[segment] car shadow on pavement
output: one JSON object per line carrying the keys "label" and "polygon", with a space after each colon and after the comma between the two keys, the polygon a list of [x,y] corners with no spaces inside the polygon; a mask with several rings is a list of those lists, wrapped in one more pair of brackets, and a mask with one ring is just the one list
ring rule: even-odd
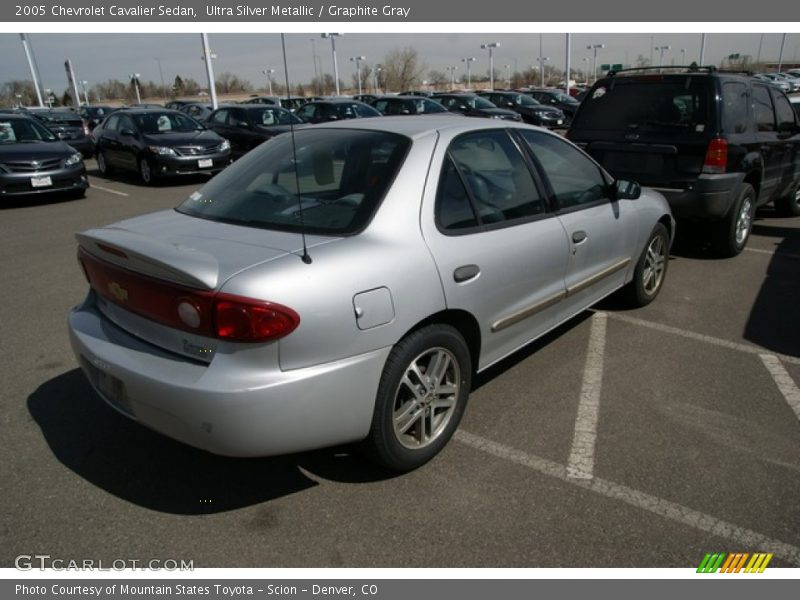
{"label": "car shadow on pavement", "polygon": [[28,409],[56,458],[63,464],[88,482],[126,501],[159,512],[190,515],[215,514],[266,502],[315,487],[320,483],[303,471],[324,479],[355,483],[384,480],[394,475],[369,464],[348,446],[273,458],[230,458],[218,456],[180,443],[127,419],[105,404],[93,390],[79,369],[73,369],[40,385],[27,399]]}
{"label": "car shadow on pavement", "polygon": [[40,206],[47,206],[64,203],[73,202],[80,202],[85,199],[82,197],[78,198],[75,194],[68,192],[55,192],[44,194],[27,196],[3,198],[0,204],[0,210],[35,207]]}
{"label": "car shadow on pavement", "polygon": [[772,351],[792,356],[800,356],[800,229],[768,225],[756,224],[753,228],[753,233],[760,236],[778,238],[762,284],[751,310],[742,336],[749,341]]}

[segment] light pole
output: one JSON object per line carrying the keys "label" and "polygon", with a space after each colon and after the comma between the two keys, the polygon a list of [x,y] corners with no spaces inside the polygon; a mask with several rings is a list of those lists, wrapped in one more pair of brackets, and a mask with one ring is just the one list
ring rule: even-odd
{"label": "light pole", "polygon": [[686,62],[686,59],[685,58],[687,49],[686,48],[682,48],[680,49],[681,57],[681,65],[684,66],[685,66]]}
{"label": "light pole", "polygon": [[89,82],[85,80],[80,81],[80,82],[83,89],[85,101],[85,105],[89,105],[87,86]]}
{"label": "light pole", "polygon": [[137,100],[137,104],[141,104],[141,99],[138,81],[140,76],[140,73],[131,73],[129,77],[135,88],[136,96]]}
{"label": "light pole", "polygon": [[460,60],[466,64],[467,84],[467,88],[471,90],[471,63],[476,61],[476,57],[465,57]]}
{"label": "light pole", "polygon": [[449,66],[445,69],[450,72],[451,78],[451,90],[455,90],[455,72],[458,68],[455,66]]}
{"label": "light pole", "polygon": [[784,51],[787,34],[783,32],[779,55],[779,58],[776,72],[781,72],[782,68],[783,62]]}
{"label": "light pole", "polygon": [[161,84],[162,91],[165,101],[167,100],[167,92],[164,79],[160,56],[153,59],[157,62],[158,66]]}
{"label": "light pole", "polygon": [[378,93],[378,85],[379,73],[383,71],[382,65],[376,64],[373,70],[373,75],[374,91],[377,96]]}
{"label": "light pole", "polygon": [[48,107],[48,108],[52,108],[55,98],[52,89],[48,88],[45,89],[46,100]]}
{"label": "light pole", "polygon": [[208,35],[205,33],[201,33],[201,40],[203,48],[203,59],[205,63],[209,91],[211,98],[212,109],[216,110],[218,106],[212,62],[212,59],[216,58],[215,54],[211,53],[208,40]]}
{"label": "light pole", "polygon": [[481,44],[481,49],[488,50],[489,55],[490,69],[490,89],[494,89],[494,70],[493,53],[493,49],[500,47],[500,43],[494,42],[493,43]]}
{"label": "light pole", "polygon": [[[317,81],[318,86],[321,83],[319,78],[317,61],[316,44],[316,38],[310,38],[312,46],[312,57],[314,68],[314,77]],[[319,90],[314,90],[317,91]]]}
{"label": "light pole", "polygon": [[544,63],[550,60],[550,57],[543,57],[541,56],[536,59],[539,63],[540,79],[540,86],[545,88],[544,67]]}
{"label": "light pole", "polygon": [[26,34],[19,33],[29,67],[38,101],[40,107],[44,107],[44,103],[41,91],[40,82],[37,76],[37,71],[34,66],[35,60],[32,49]]}
{"label": "light pole", "polygon": [[763,44],[764,37],[764,33],[760,34],[760,39],[758,49],[756,62],[758,66],[756,67],[760,69],[761,57],[762,48]]}
{"label": "light pole", "polygon": [[274,69],[265,69],[261,71],[266,77],[267,82],[268,86],[268,95],[271,96],[273,95],[271,76],[275,71]]}
{"label": "light pole", "polygon": [[506,71],[506,87],[510,88],[511,86],[511,77],[510,72],[511,66],[508,64],[504,64],[504,68]]}
{"label": "light pole", "polygon": [[659,57],[660,55],[659,62],[659,72],[660,72],[663,66],[664,51],[672,49],[671,48],[671,46],[667,45],[662,45],[664,46],[659,46],[654,49],[660,52]]}
{"label": "light pole", "polygon": [[584,66],[586,83],[588,86],[589,82],[589,72],[591,60],[591,58],[587,57],[583,57],[582,62],[586,65]]}
{"label": "light pole", "polygon": [[360,65],[362,61],[366,60],[366,56],[358,56],[354,57],[349,57],[350,62],[356,62],[358,89],[359,96],[362,94],[361,73]]}
{"label": "light pole", "polygon": [[335,39],[343,35],[342,33],[322,33],[321,36],[322,38],[331,40],[332,60],[333,61],[336,96],[340,95],[339,77],[338,70],[338,66],[336,54]]}
{"label": "light pole", "polygon": [[593,80],[596,78],[597,74],[596,66],[597,62],[597,53],[599,49],[603,49],[606,45],[602,43],[601,44],[587,45],[585,49],[593,51],[592,68],[592,76]]}

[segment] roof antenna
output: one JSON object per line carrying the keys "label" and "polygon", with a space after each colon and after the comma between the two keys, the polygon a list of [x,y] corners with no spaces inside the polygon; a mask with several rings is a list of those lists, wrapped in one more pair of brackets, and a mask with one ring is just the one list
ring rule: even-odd
{"label": "roof antenna", "polygon": [[[302,200],[300,192],[299,175],[297,163],[297,156],[295,138],[295,133],[292,120],[290,120],[290,132],[292,144],[292,157],[294,166],[298,205],[298,209],[301,225],[301,232],[303,248],[303,253],[300,259],[306,264],[311,264],[312,260],[308,252],[306,241],[304,215],[302,205]],[[290,88],[285,43],[285,34],[281,33],[281,40],[284,66],[286,89],[287,100],[290,100]]]}

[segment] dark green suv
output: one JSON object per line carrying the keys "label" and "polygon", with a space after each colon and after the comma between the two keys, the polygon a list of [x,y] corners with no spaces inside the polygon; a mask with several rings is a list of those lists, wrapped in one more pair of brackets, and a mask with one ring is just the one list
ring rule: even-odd
{"label": "dark green suv", "polygon": [[596,159],[615,177],[635,180],[664,194],[678,220],[702,222],[719,255],[735,256],[746,246],[756,208],[772,202],[780,213],[789,216],[800,215],[800,125],[787,96],[781,91],[744,74],[724,72],[712,67],[691,67],[631,69],[610,73],[594,85],[580,106],[567,136]]}

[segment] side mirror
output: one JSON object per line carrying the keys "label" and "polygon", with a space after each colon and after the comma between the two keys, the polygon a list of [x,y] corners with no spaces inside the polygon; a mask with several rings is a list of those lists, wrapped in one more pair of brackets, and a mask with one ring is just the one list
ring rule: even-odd
{"label": "side mirror", "polygon": [[639,198],[641,195],[641,185],[637,182],[621,179],[620,180],[616,180],[614,190],[616,199],[634,200]]}
{"label": "side mirror", "polygon": [[238,121],[237,124],[238,127],[244,129],[250,129],[250,124],[244,121]]}
{"label": "side mirror", "polygon": [[125,128],[120,130],[120,134],[124,136],[136,137],[136,133],[133,130]]}
{"label": "side mirror", "polygon": [[511,108],[512,108],[516,105],[512,102],[507,102],[507,106]]}

